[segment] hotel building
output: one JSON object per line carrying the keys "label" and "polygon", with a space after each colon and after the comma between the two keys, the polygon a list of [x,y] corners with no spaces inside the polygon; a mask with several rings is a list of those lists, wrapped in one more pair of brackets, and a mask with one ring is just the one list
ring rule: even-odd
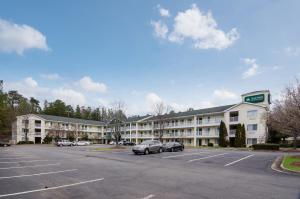
{"label": "hotel building", "polygon": [[[266,122],[264,118],[265,113],[268,111],[270,103],[270,93],[267,89],[248,93],[241,95],[241,103],[196,110],[166,114],[160,117],[150,115],[130,117],[126,120],[121,130],[123,139],[137,143],[150,139],[157,139],[157,130],[163,131],[163,142],[174,141],[180,141],[186,145],[195,146],[207,145],[211,143],[218,146],[219,130],[220,122],[224,120],[228,133],[229,144],[233,145],[235,138],[236,129],[238,124],[244,124],[246,129],[246,142],[247,146],[258,143],[265,143],[267,136],[267,129]],[[112,134],[106,123],[97,121],[38,114],[30,114],[26,115],[18,116],[13,124],[12,133],[12,139],[16,144],[20,141],[25,141],[27,135],[27,140],[37,143],[41,143],[45,136],[49,135],[53,137],[58,136],[61,138],[67,138],[71,134],[80,139],[85,135],[95,143],[108,143],[112,138]]]}

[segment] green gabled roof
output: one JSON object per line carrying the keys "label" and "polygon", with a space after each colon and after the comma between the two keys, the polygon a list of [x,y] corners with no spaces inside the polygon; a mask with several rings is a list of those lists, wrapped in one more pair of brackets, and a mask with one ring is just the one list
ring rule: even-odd
{"label": "green gabled roof", "polygon": [[40,114],[36,114],[37,116],[42,118],[46,120],[53,121],[59,121],[67,123],[76,123],[90,125],[103,125],[106,123],[99,121],[91,120],[87,120],[83,119],[73,118],[58,116],[50,115]]}
{"label": "green gabled roof", "polygon": [[[214,107],[201,109],[189,111],[174,113],[167,114],[160,116],[160,119],[168,119],[180,117],[184,117],[198,115],[210,114],[223,112],[228,109],[237,104],[231,104],[233,105],[229,105]],[[159,117],[157,116],[153,116],[153,117],[146,119],[149,120],[155,120]]]}

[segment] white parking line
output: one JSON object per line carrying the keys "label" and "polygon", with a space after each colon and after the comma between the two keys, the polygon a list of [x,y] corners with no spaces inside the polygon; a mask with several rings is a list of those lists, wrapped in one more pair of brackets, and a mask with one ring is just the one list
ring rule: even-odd
{"label": "white parking line", "polygon": [[43,173],[39,173],[27,175],[11,176],[4,177],[0,177],[0,181],[2,179],[19,178],[24,177],[37,176],[46,175],[60,173],[69,172],[79,170],[77,169],[69,169],[71,170],[66,170],[56,171]]}
{"label": "white parking line", "polygon": [[30,193],[39,192],[45,191],[58,189],[68,187],[84,184],[89,183],[100,181],[104,180],[104,178],[101,178],[97,179],[91,180],[79,182],[77,183],[69,184],[53,187],[39,189],[27,191],[22,192],[18,192],[9,194],[0,195],[0,199],[2,197],[13,196],[26,194]]}
{"label": "white parking line", "polygon": [[0,170],[12,169],[19,168],[27,168],[38,167],[49,166],[53,166],[60,165],[60,163],[56,163],[54,164],[50,164],[36,165],[23,166],[11,167],[0,168]]}
{"label": "white parking line", "polygon": [[206,159],[214,157],[221,156],[229,153],[223,153],[221,154],[213,155],[200,158],[189,160],[186,162],[192,162],[204,159]]}
{"label": "white parking line", "polygon": [[32,158],[34,157],[28,157],[30,156],[26,157],[2,157],[0,158],[1,160],[6,159],[21,159]]}
{"label": "white parking line", "polygon": [[190,153],[177,155],[167,156],[161,158],[167,159],[168,158],[179,157],[184,156],[195,155],[200,154],[198,155],[205,153],[210,153],[208,152],[199,152],[195,153]]}
{"label": "white parking line", "polygon": [[14,163],[18,164],[19,163],[34,162],[48,161],[50,160],[30,160],[26,161],[27,160],[23,161],[13,162],[8,161],[10,162],[0,162],[0,164],[3,164]]}
{"label": "white parking line", "polygon": [[241,161],[251,157],[255,155],[253,154],[251,155],[249,155],[245,157],[239,159],[235,161],[229,163],[223,166],[229,166]]}
{"label": "white parking line", "polygon": [[150,199],[156,196],[152,194],[151,194],[141,199]]}

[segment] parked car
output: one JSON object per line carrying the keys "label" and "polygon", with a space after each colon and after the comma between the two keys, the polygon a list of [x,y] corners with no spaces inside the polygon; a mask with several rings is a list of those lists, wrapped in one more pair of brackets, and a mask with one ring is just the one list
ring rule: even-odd
{"label": "parked car", "polygon": [[136,144],[134,142],[126,141],[124,144],[124,145],[133,146]]}
{"label": "parked car", "polygon": [[130,146],[134,146],[135,144],[136,143],[125,140],[121,140],[121,141],[117,143],[120,145],[125,145],[123,146],[129,145]]}
{"label": "parked car", "polygon": [[5,147],[10,146],[10,143],[9,142],[5,142],[1,141],[0,144],[0,146]]}
{"label": "parked car", "polygon": [[137,145],[132,148],[132,152],[133,150],[134,154],[137,154],[142,153],[146,155],[150,153],[156,152],[160,153],[163,152],[163,146],[161,142],[156,140],[147,140],[149,141],[145,141],[140,144]]}
{"label": "parked car", "polygon": [[184,145],[178,142],[168,142],[164,144],[163,145],[164,151],[168,151],[172,152],[177,151],[183,151],[184,149]]}
{"label": "parked car", "polygon": [[86,146],[91,144],[91,142],[89,141],[76,141],[78,142],[73,142],[73,145],[78,146]]}
{"label": "parked car", "polygon": [[126,145],[127,140],[126,142],[126,140],[122,140],[117,143],[120,145]]}
{"label": "parked car", "polygon": [[115,145],[117,143],[114,141],[110,141],[109,144],[111,145]]}
{"label": "parked car", "polygon": [[68,140],[60,140],[55,144],[58,146],[72,146],[73,144],[74,143]]}

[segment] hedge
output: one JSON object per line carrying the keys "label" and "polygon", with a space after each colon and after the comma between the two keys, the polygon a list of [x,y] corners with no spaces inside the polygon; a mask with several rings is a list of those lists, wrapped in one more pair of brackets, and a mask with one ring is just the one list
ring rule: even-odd
{"label": "hedge", "polygon": [[34,142],[32,141],[20,141],[16,144],[34,144]]}
{"label": "hedge", "polygon": [[209,148],[210,147],[213,147],[215,145],[212,143],[208,143]]}
{"label": "hedge", "polygon": [[279,144],[256,144],[252,145],[252,148],[255,150],[279,150]]}

